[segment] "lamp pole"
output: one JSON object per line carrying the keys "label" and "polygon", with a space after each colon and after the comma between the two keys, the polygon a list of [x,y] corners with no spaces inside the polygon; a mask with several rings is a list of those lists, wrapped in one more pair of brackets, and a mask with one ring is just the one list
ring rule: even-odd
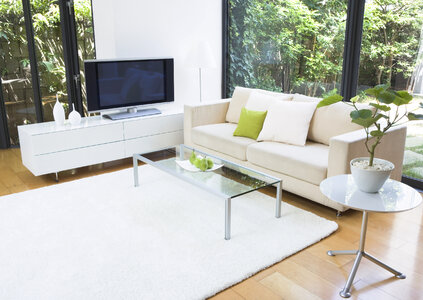
{"label": "lamp pole", "polygon": [[200,104],[202,101],[202,74],[201,67],[199,67],[199,83],[200,99]]}

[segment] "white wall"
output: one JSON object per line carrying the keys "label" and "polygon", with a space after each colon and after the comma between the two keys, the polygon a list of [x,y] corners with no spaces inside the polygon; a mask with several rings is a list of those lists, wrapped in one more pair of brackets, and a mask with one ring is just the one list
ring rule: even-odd
{"label": "white wall", "polygon": [[173,57],[175,62],[175,102],[180,103],[199,103],[199,79],[198,68],[187,67],[187,53],[201,41],[208,41],[212,49],[216,62],[217,67],[212,69],[202,69],[202,101],[221,99],[221,95],[222,25],[222,1],[218,0],[122,0],[118,1],[110,0],[92,0],[97,58],[165,57]]}

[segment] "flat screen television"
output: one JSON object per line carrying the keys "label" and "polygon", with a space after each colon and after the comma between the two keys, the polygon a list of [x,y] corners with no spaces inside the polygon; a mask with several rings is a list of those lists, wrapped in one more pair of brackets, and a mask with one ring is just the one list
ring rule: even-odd
{"label": "flat screen television", "polygon": [[[163,58],[158,59],[130,59],[108,60],[88,60],[84,62],[88,108],[88,112],[96,112],[110,109],[127,108],[134,108],[142,105],[169,102],[174,102],[174,66],[172,58]],[[136,109],[132,109],[127,112],[116,115],[103,115],[106,117],[119,119],[129,117],[134,117],[144,114],[136,113]],[[157,109],[152,111],[150,108],[146,114],[161,113]]]}

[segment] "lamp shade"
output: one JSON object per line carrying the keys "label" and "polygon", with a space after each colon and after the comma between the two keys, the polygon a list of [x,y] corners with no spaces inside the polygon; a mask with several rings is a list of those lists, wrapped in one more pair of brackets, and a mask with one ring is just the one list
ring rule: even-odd
{"label": "lamp shade", "polygon": [[203,41],[193,46],[191,50],[188,55],[187,60],[186,62],[188,66],[199,68],[214,68],[217,66],[216,63],[212,50],[209,43],[205,41]]}

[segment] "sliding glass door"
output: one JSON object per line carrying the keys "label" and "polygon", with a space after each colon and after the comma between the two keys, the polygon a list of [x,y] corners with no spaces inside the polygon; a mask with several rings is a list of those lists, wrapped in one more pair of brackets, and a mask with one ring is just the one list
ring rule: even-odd
{"label": "sliding glass door", "polygon": [[18,139],[17,126],[37,122],[30,62],[28,50],[28,45],[23,7],[21,1],[12,1],[0,0],[0,53],[1,101],[5,114],[3,117],[6,121],[3,126],[7,137],[5,141],[7,144],[18,145]]}
{"label": "sliding glass door", "polygon": [[62,0],[58,1],[48,0],[24,0],[20,1],[6,0],[0,0],[0,64],[2,88],[0,95],[0,113],[0,118],[7,122],[0,128],[1,136],[8,136],[3,141],[1,147],[15,146],[19,144],[17,129],[17,125],[54,120],[52,110],[57,96],[65,108],[66,113],[70,113],[69,109],[73,102],[77,109],[82,113],[86,112],[86,98],[85,89],[81,89],[81,78],[83,83],[82,63],[84,59],[95,58],[91,4],[91,0]]}

